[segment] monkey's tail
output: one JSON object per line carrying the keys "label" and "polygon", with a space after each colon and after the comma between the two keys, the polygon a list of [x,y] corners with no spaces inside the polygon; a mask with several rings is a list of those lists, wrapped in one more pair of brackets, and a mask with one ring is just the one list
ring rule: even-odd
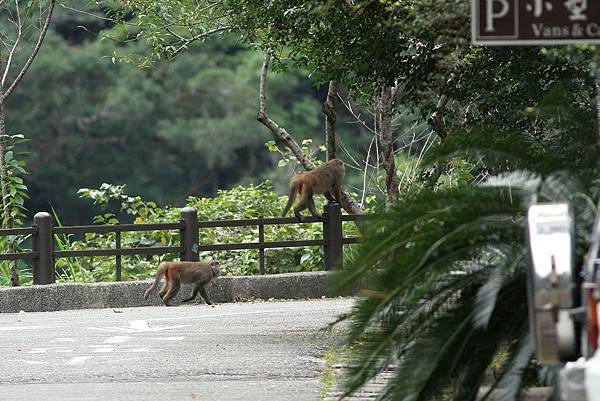
{"label": "monkey's tail", "polygon": [[161,262],[158,267],[157,269],[156,276],[154,281],[144,294],[144,299],[148,299],[153,290],[157,287],[165,273],[166,269],[166,265],[165,262]]}
{"label": "monkey's tail", "polygon": [[290,191],[288,197],[288,201],[281,214],[281,217],[285,217],[285,216],[293,205],[294,203],[299,190],[299,185],[295,182],[294,182],[290,184]]}

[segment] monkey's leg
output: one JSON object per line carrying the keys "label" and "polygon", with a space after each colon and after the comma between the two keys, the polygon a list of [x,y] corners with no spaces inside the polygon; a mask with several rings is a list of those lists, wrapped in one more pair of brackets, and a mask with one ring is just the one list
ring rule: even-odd
{"label": "monkey's leg", "polygon": [[328,201],[335,201],[334,196],[330,193],[332,192],[328,191],[324,193],[324,195]]}
{"label": "monkey's leg", "polygon": [[176,283],[172,283],[167,291],[167,292],[163,298],[163,301],[166,306],[169,306],[168,303],[171,300],[176,296],[180,288],[180,283],[178,282]]}
{"label": "monkey's leg", "polygon": [[167,282],[165,281],[162,286],[161,290],[159,291],[159,295],[161,299],[163,299],[167,291]]}
{"label": "monkey's leg", "polygon": [[206,302],[208,305],[212,305],[212,302],[211,302],[205,289],[204,286],[201,286],[200,289],[200,293],[202,297]]}
{"label": "monkey's leg", "polygon": [[334,200],[338,202],[339,203],[341,203],[341,187],[337,187],[334,191],[333,193],[334,197]]}
{"label": "monkey's leg", "polygon": [[301,221],[303,220],[301,214],[300,216],[300,212],[310,207],[310,203],[312,200],[312,194],[309,194],[307,190],[306,192],[301,193],[301,197],[299,201],[294,208],[294,213],[297,218]]}
{"label": "monkey's leg", "polygon": [[313,216],[317,217],[321,217],[317,210],[313,199],[312,198],[309,202],[308,206],[310,211]]}
{"label": "monkey's leg", "polygon": [[182,300],[183,303],[188,302],[194,299],[201,288],[203,288],[203,284],[197,283],[196,283],[193,288],[193,290],[191,295],[189,298]]}

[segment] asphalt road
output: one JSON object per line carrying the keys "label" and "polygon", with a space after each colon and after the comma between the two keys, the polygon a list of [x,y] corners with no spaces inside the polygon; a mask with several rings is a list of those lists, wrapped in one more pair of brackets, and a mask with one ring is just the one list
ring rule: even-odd
{"label": "asphalt road", "polygon": [[323,367],[322,353],[338,340],[336,333],[319,330],[338,315],[349,310],[352,301],[348,299],[223,304],[212,307],[205,305],[80,310],[39,313],[0,314],[0,400],[60,400],[145,401],[180,400],[225,401],[249,400],[254,401],[319,400],[320,374]]}

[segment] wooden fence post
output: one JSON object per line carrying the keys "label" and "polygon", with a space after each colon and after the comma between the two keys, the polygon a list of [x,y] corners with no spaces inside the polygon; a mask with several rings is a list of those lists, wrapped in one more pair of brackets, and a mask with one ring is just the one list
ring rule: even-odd
{"label": "wooden fence post", "polygon": [[335,202],[329,202],[324,206],[323,221],[324,256],[325,262],[325,269],[330,270],[336,267],[343,267],[342,252],[342,238],[343,238],[341,214],[341,207],[339,203]]}
{"label": "wooden fence post", "polygon": [[199,261],[199,242],[198,219],[196,208],[186,207],[180,210],[180,218],[183,224],[183,228],[180,232],[180,236],[182,248],[183,248],[180,256],[180,260],[185,261]]}
{"label": "wooden fence post", "polygon": [[55,270],[53,254],[53,247],[52,218],[50,214],[46,212],[39,212],[34,215],[33,222],[34,229],[32,243],[32,251],[38,255],[33,258],[32,264],[33,284],[51,284],[55,282]]}
{"label": "wooden fence post", "polygon": [[259,225],[258,226],[258,233],[259,247],[260,245],[259,252],[259,273],[261,274],[265,274],[265,259],[264,236],[264,230],[263,217],[261,216],[258,220]]}

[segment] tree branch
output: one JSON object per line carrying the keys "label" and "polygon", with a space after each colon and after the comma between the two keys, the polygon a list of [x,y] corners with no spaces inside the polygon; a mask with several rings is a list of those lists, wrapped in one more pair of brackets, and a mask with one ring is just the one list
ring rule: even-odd
{"label": "tree branch", "polygon": [[0,103],[4,103],[8,98],[21,80],[31,65],[34,59],[38,53],[40,49],[48,29],[54,8],[55,4],[55,0],[49,0],[49,6],[48,13],[45,20],[37,41],[32,52],[21,70],[8,89],[4,93],[0,98]]}
{"label": "tree branch", "polygon": [[[266,94],[266,80],[269,66],[272,55],[272,48],[266,51],[261,70],[259,88],[259,110],[257,113],[257,120],[267,127],[277,139],[281,140],[292,152],[306,170],[312,170],[315,165],[291,136],[286,129],[280,126],[268,116],[268,110]],[[359,206],[356,202],[346,191],[342,191],[340,200],[343,208],[350,214],[361,214],[361,210]]]}
{"label": "tree branch", "polygon": [[393,95],[394,89],[391,87],[387,87],[382,90],[379,102],[379,121],[380,119],[379,137],[381,148],[383,165],[385,170],[387,195],[386,200],[387,205],[390,206],[398,199],[399,193],[399,182],[396,169],[394,154],[394,146],[392,120],[393,116]]}
{"label": "tree branch", "polygon": [[[447,95],[442,92],[438,101],[434,112],[428,119],[428,124],[433,131],[443,140],[448,136],[447,132],[444,126],[443,113],[449,99]],[[454,79],[455,75],[453,72],[446,83],[446,86],[450,84]]]}
{"label": "tree branch", "polygon": [[191,37],[187,38],[177,35],[173,33],[173,35],[183,42],[173,53],[173,57],[177,56],[182,50],[186,49],[189,45],[198,40],[203,39],[213,34],[228,30],[232,30],[238,27],[232,25],[229,25],[220,27],[213,29]]}
{"label": "tree branch", "polygon": [[7,76],[12,64],[12,61],[15,51],[19,44],[22,34],[22,26],[21,15],[19,7],[19,3],[18,0],[15,0],[16,12],[16,17],[17,21],[15,23],[17,30],[17,34],[13,45],[8,52],[8,56],[4,72],[2,78],[0,82],[0,87],[4,88]]}
{"label": "tree branch", "polygon": [[336,110],[335,110],[337,95],[337,82],[332,80],[329,84],[327,97],[320,110],[325,114],[326,118],[325,120],[326,128],[325,134],[326,140],[326,147],[327,161],[336,158]]}

